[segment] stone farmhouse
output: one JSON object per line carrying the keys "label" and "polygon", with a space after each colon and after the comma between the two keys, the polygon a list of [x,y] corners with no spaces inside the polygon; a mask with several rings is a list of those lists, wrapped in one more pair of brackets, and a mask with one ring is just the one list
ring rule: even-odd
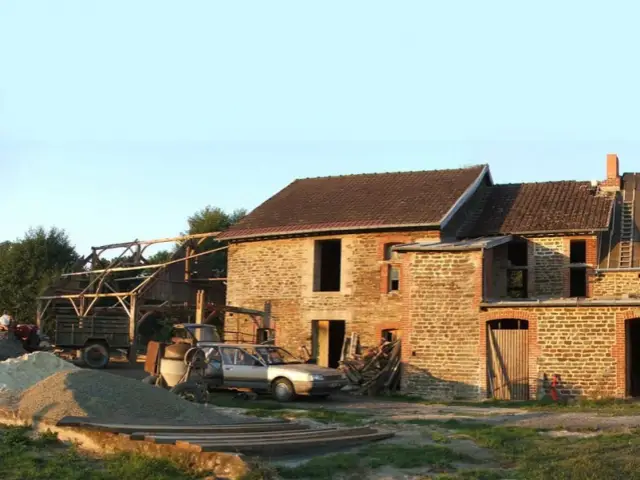
{"label": "stone farmhouse", "polygon": [[[323,365],[337,366],[345,336],[357,331],[364,345],[375,345],[383,338],[402,337],[402,391],[439,399],[539,398],[556,375],[565,394],[595,397],[640,396],[640,260],[637,185],[638,173],[620,175],[618,156],[610,153],[606,160],[606,179],[596,182],[566,181],[512,184],[494,184],[488,165],[450,170],[352,175],[297,180],[259,206],[242,221],[218,237],[229,242],[228,304],[259,308],[270,301],[276,342],[294,352],[304,344]],[[253,324],[228,316],[226,329],[255,333]]]}

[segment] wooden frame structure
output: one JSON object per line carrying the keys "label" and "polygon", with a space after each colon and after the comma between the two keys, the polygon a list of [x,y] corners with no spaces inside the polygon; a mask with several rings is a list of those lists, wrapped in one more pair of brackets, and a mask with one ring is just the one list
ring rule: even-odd
{"label": "wooden frame structure", "polygon": [[[78,317],[89,317],[99,313],[123,313],[129,318],[130,360],[135,360],[137,329],[141,321],[153,313],[173,312],[194,309],[196,322],[205,323],[217,312],[232,312],[250,315],[257,326],[269,325],[269,307],[265,306],[265,311],[218,305],[206,301],[206,290],[215,282],[226,281],[226,278],[200,278],[192,276],[192,263],[194,259],[225,250],[229,246],[223,246],[201,251],[203,243],[209,239],[214,239],[220,232],[213,232],[143,241],[139,240],[93,247],[90,254],[78,260],[70,272],[63,273],[58,281],[42,296],[38,297],[37,324],[42,329],[44,320],[51,312],[59,309],[70,310]],[[168,269],[178,267],[179,263],[184,266],[184,275],[179,283],[189,285],[188,293],[179,298],[160,301],[153,297],[153,288]],[[145,252],[149,246],[176,242],[178,246],[168,261],[153,264],[145,258]],[[121,249],[121,253],[109,261],[104,259],[105,253]],[[128,278],[115,278],[122,272],[136,272],[141,274]],[[128,280],[130,287],[122,289],[120,283]]]}

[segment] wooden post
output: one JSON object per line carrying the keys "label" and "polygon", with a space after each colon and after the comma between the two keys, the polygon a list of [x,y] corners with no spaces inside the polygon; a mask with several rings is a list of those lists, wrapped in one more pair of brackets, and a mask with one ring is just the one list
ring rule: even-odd
{"label": "wooden post", "polygon": [[37,308],[36,321],[36,325],[41,331],[42,327],[42,322],[43,308],[42,302],[41,300],[37,300]]}
{"label": "wooden post", "polygon": [[204,316],[205,296],[205,290],[197,290],[196,295],[196,300],[195,323],[197,324],[201,324],[203,320]]}
{"label": "wooden post", "polygon": [[185,254],[185,263],[184,280],[185,282],[189,282],[191,274],[190,267],[190,260],[187,258],[193,254],[192,248],[190,247],[186,247]]}
{"label": "wooden post", "polygon": [[137,325],[136,325],[138,314],[139,309],[138,308],[137,295],[133,294],[130,298],[130,314],[129,335],[130,339],[129,356],[129,363],[135,364],[137,360]]}

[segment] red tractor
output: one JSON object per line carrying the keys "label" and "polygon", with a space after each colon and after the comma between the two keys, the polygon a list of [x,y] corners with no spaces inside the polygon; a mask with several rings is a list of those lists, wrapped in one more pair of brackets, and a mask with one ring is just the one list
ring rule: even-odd
{"label": "red tractor", "polygon": [[14,331],[15,336],[22,344],[24,350],[30,353],[34,351],[38,350],[41,340],[38,327],[32,324],[17,324]]}

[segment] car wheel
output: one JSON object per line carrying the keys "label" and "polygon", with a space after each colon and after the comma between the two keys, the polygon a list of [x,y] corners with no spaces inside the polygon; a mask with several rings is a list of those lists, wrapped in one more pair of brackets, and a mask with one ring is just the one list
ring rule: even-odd
{"label": "car wheel", "polygon": [[185,382],[186,383],[181,383],[173,387],[170,391],[175,394],[188,401],[195,403],[203,403],[206,401],[206,397],[203,388],[199,385],[193,383]]}
{"label": "car wheel", "polygon": [[82,355],[82,359],[86,365],[90,368],[95,369],[103,369],[108,365],[109,361],[109,352],[105,345],[98,343],[94,343],[96,344],[91,344],[84,348]]}
{"label": "car wheel", "polygon": [[272,392],[274,397],[277,401],[284,402],[288,402],[292,400],[295,396],[295,391],[292,383],[288,380],[284,378],[281,378],[276,380],[273,384]]}

